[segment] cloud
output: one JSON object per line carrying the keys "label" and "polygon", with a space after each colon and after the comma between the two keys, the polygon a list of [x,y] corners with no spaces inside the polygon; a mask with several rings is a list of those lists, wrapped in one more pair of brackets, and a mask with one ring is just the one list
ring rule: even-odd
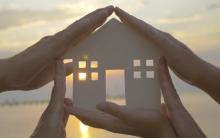
{"label": "cloud", "polygon": [[121,1],[112,0],[106,1],[108,0],[93,0],[95,1],[86,0],[84,1],[77,0],[73,1],[66,1],[51,8],[46,9],[38,8],[29,8],[29,9],[21,7],[15,5],[11,6],[11,5],[0,6],[0,30],[18,26],[25,25],[35,22],[42,21],[48,22],[56,20],[63,20],[82,16],[89,12],[90,12],[98,8],[106,6],[111,4],[119,6],[126,9],[126,10],[134,12],[138,11],[144,7],[147,3],[148,5],[148,0],[119,0]]}
{"label": "cloud", "polygon": [[206,9],[207,7],[207,10],[214,10],[220,8],[220,3],[213,3],[208,5],[207,5]]}
{"label": "cloud", "polygon": [[70,11],[67,7],[66,10],[63,6],[63,8],[56,8],[48,10],[33,10],[27,9],[9,8],[5,8],[5,7],[0,9],[0,18],[1,20],[0,25],[0,29],[7,29],[13,27],[19,26],[20,25],[24,25],[40,21],[44,21],[49,22],[55,20],[63,20],[68,18],[72,18],[83,15],[84,13],[84,11],[80,10],[75,10],[74,8],[71,10]]}
{"label": "cloud", "polygon": [[202,19],[203,17],[203,16],[196,14],[191,16],[176,17],[160,18],[162,19],[157,20],[157,23],[162,24],[172,24],[185,23],[198,21]]}

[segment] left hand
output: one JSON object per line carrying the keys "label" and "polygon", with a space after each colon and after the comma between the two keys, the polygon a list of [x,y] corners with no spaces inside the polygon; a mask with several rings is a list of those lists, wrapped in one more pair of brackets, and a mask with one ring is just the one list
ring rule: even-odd
{"label": "left hand", "polygon": [[[51,81],[54,77],[55,67],[55,61],[64,55],[67,50],[77,45],[80,41],[84,39],[88,36],[96,29],[104,23],[108,16],[112,14],[113,10],[113,6],[109,6],[107,7],[98,9],[78,20],[69,26],[65,29],[59,32],[52,36],[47,36],[43,38],[35,44],[17,55],[7,59],[0,59],[0,92],[12,90],[31,90],[39,88]],[[67,75],[72,73],[72,64],[66,64]]]}
{"label": "left hand", "polygon": [[65,95],[65,85],[66,87],[65,80],[65,72],[64,65],[61,60],[56,62],[56,71],[54,83],[54,87],[52,93],[50,101],[48,106],[42,115],[38,124],[36,128],[31,137],[32,138],[64,138],[66,137],[65,126],[66,126],[69,115],[69,114],[64,111],[64,108],[68,106],[71,106],[72,104],[71,100],[67,99],[64,99]]}

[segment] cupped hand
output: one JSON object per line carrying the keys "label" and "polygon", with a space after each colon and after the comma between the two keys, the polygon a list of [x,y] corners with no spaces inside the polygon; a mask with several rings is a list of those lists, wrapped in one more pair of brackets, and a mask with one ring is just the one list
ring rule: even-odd
{"label": "cupped hand", "polygon": [[116,104],[108,102],[104,102],[97,105],[97,109],[101,111],[102,112],[100,112],[93,110],[86,109],[75,107],[70,107],[70,106],[66,108],[66,111],[75,116],[81,121],[85,124],[95,128],[105,129],[106,130],[115,133],[125,134],[130,135],[142,137],[152,137],[157,138],[163,133],[164,138],[171,138],[175,137],[175,134],[170,125],[169,122],[162,113],[155,110],[145,110],[135,109],[129,108],[125,106],[120,106]]}
{"label": "cupped hand", "polygon": [[124,106],[120,106],[116,104],[107,102],[102,103],[97,105],[98,110],[102,111],[102,113],[92,110],[84,109],[70,106],[66,108],[66,111],[74,115],[83,122],[88,125],[97,128],[105,129],[106,130],[117,133],[133,135],[142,137],[167,138],[177,138],[175,137],[184,138],[204,138],[206,137],[199,127],[188,112],[184,107],[175,89],[170,76],[169,73],[165,58],[161,58],[159,67],[161,87],[164,98],[165,104],[161,104],[161,110],[160,112],[153,110],[134,109]]}
{"label": "cupped hand", "polygon": [[31,138],[64,138],[66,137],[65,126],[66,126],[69,115],[69,114],[65,112],[65,108],[64,107],[72,106],[72,103],[70,99],[64,99],[65,95],[66,86],[65,81],[65,70],[63,62],[61,60],[56,62],[55,72],[54,87],[51,96],[50,102],[49,102],[48,106],[42,115],[35,130],[31,136]]}
{"label": "cupped hand", "polygon": [[[54,76],[55,69],[54,67],[56,59],[62,56],[65,52],[65,51],[74,46],[84,38],[94,31],[95,29],[103,24],[108,16],[112,14],[113,10],[113,6],[107,6],[109,7],[99,9],[87,15],[81,19],[75,22],[62,31],[59,32],[52,36],[48,36],[43,38],[38,42],[29,48],[19,54],[8,59],[0,60],[0,67],[1,69],[0,74],[1,82],[0,87],[0,91],[15,90],[29,90],[38,88],[44,85],[53,80]],[[71,73],[72,71],[71,63],[66,64],[67,75]]]}
{"label": "cupped hand", "polygon": [[117,7],[116,6],[115,11],[116,15],[120,18],[122,22],[130,26],[135,30],[145,37],[147,39],[151,41],[161,50],[163,56],[164,55],[165,56],[170,67],[174,72],[175,74],[188,83],[196,86],[204,90],[205,91],[214,99],[219,103],[220,103],[220,95],[219,91],[220,91],[219,85],[220,77],[220,70],[219,68],[208,63],[200,58],[195,54],[183,43],[179,41],[169,34],[165,32],[159,30],[139,19],[127,13],[121,9]]}

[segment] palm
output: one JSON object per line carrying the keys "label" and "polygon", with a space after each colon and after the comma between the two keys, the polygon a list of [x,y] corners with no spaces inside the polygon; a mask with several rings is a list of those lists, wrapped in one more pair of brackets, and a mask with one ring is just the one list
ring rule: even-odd
{"label": "palm", "polygon": [[146,137],[154,137],[158,134],[162,134],[169,129],[171,130],[171,127],[168,120],[164,114],[158,111],[154,110],[134,109],[128,108],[124,106],[120,106],[113,103],[105,103],[105,105],[98,105],[97,108],[103,112],[105,113],[102,113],[92,110],[85,109],[74,107],[69,108],[68,111],[72,114],[73,114],[78,118],[84,123],[93,127],[98,128],[102,128],[112,132],[137,136]]}

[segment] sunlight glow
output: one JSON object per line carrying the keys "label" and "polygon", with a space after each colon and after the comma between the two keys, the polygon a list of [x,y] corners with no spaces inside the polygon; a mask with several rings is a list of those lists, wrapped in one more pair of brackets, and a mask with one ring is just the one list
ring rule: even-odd
{"label": "sunlight glow", "polygon": [[89,137],[88,133],[89,134],[88,132],[89,128],[86,124],[85,126],[81,121],[80,123],[80,130],[82,138],[88,138]]}
{"label": "sunlight glow", "polygon": [[69,63],[74,61],[71,59],[64,59],[63,62],[64,64]]}

